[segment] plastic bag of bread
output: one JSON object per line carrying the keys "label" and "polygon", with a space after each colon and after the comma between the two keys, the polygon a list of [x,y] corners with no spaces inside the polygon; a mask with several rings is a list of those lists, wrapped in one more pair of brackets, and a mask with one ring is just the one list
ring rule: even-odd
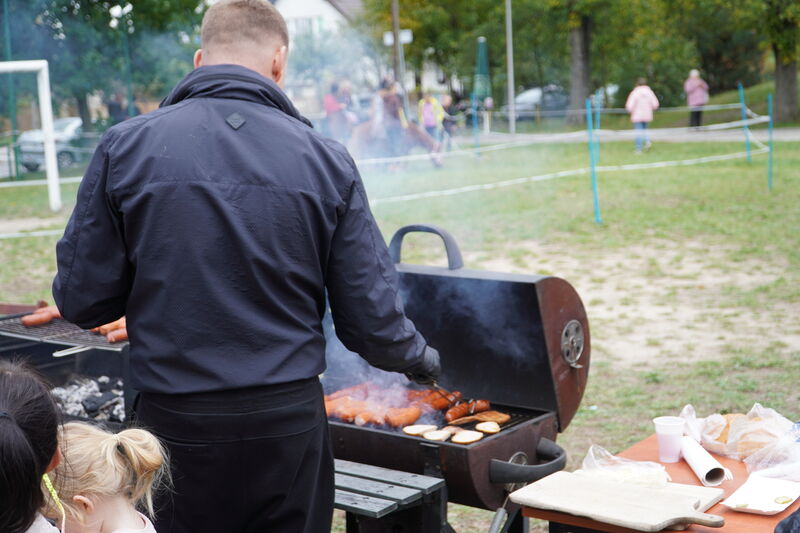
{"label": "plastic bag of bread", "polygon": [[796,482],[800,482],[800,423],[796,423],[790,429],[771,444],[750,455],[744,461],[749,472],[758,472],[763,476]]}
{"label": "plastic bag of bread", "polygon": [[704,447],[711,452],[725,455],[738,460],[743,460],[759,450],[773,443],[791,429],[793,423],[774,410],[755,403],[752,408],[746,415],[737,413],[722,415],[715,414],[706,418],[702,439]]}
{"label": "plastic bag of bread", "polygon": [[612,455],[609,451],[598,445],[592,444],[582,462],[582,468],[575,471],[575,474],[586,475],[652,487],[663,487],[670,479],[665,467],[659,463],[647,461],[637,461]]}
{"label": "plastic bag of bread", "polygon": [[701,442],[704,448],[710,452],[720,455],[731,456],[735,454],[735,447],[728,447],[728,439],[731,425],[735,420],[747,418],[745,414],[740,413],[724,414],[712,414],[705,418],[701,436]]}

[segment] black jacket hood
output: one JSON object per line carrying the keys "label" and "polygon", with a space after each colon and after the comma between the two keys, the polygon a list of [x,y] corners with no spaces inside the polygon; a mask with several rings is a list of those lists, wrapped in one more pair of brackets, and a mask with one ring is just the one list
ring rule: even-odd
{"label": "black jacket hood", "polygon": [[227,98],[244,100],[263,104],[277,109],[313,128],[310,121],[301,115],[285,94],[275,82],[243,66],[231,64],[222,65],[202,66],[194,70],[182,79],[165,99],[161,102],[160,107],[165,107],[192,98]]}

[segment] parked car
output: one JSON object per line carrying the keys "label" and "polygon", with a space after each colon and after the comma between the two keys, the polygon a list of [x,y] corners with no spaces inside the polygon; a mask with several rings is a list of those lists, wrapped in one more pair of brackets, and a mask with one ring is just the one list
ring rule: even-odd
{"label": "parked car", "polygon": [[[514,97],[516,120],[533,119],[537,112],[544,111],[548,112],[565,110],[568,106],[569,98],[568,92],[561,86],[554,84],[549,84],[543,87],[537,87],[525,90]],[[504,105],[500,110],[509,114],[509,109],[508,105]]]}
{"label": "parked car", "polygon": [[[70,166],[85,158],[85,154],[92,152],[81,146],[83,131],[81,117],[67,117],[53,120],[57,164],[60,168]],[[41,129],[23,131],[18,138],[18,143],[22,164],[28,171],[35,171],[44,165],[44,135]]]}

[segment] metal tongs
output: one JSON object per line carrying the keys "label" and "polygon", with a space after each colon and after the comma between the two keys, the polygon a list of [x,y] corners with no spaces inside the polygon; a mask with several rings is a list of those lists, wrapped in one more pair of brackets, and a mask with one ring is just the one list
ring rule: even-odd
{"label": "metal tongs", "polygon": [[448,401],[448,405],[451,407],[458,403],[458,399],[454,395],[439,385],[435,379],[431,384],[432,388],[445,399]]}

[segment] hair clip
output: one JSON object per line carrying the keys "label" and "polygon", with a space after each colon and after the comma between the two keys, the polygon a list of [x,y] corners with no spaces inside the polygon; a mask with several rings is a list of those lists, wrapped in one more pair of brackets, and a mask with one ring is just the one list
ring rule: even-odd
{"label": "hair clip", "polygon": [[61,515],[61,532],[64,533],[65,532],[66,514],[64,508],[52,483],[47,473],[44,473],[42,477],[45,485]]}

